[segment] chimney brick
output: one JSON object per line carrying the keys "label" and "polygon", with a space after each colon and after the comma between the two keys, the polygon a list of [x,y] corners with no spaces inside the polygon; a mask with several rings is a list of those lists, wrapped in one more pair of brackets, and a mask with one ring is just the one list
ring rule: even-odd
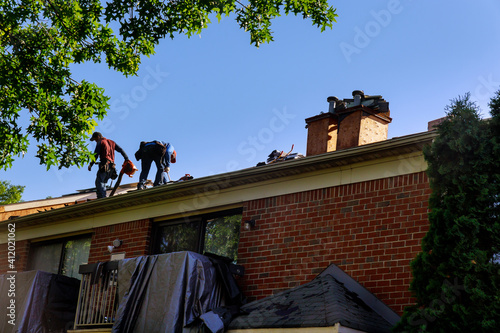
{"label": "chimney brick", "polygon": [[386,140],[388,135],[388,124],[392,121],[388,104],[381,96],[372,96],[364,95],[364,92],[360,90],[353,91],[353,99],[345,99],[340,101],[335,97],[330,97],[326,100],[330,103],[330,109],[328,113],[323,113],[305,120],[308,128],[307,147],[307,156],[317,155],[337,150],[350,148],[375,142]]}
{"label": "chimney brick", "polygon": [[337,121],[337,116],[332,113],[325,113],[306,119],[307,129],[308,127],[307,148],[306,155],[311,156],[333,151],[336,151],[337,141],[337,130],[338,126]]}
{"label": "chimney brick", "polygon": [[447,117],[442,117],[428,122],[428,131],[436,130],[438,125],[440,125],[443,121],[447,119]]}
{"label": "chimney brick", "polygon": [[337,145],[337,150],[350,148],[375,142],[386,140],[388,135],[388,125],[392,119],[373,112],[369,107],[361,106],[346,109],[339,114],[338,136]]}

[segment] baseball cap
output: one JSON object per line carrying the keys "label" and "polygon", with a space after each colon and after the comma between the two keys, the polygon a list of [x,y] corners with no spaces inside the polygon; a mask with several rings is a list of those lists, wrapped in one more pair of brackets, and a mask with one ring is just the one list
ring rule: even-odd
{"label": "baseball cap", "polygon": [[96,141],[97,139],[102,137],[102,134],[99,132],[94,132],[91,138],[90,137],[90,141]]}

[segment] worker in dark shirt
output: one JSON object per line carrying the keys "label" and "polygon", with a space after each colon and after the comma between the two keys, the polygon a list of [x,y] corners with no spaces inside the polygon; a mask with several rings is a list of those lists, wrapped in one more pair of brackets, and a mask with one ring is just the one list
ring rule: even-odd
{"label": "worker in dark shirt", "polygon": [[[97,198],[102,198],[106,197],[106,184],[110,178],[114,179],[118,178],[114,161],[115,151],[121,153],[126,161],[130,160],[124,150],[112,140],[104,138],[100,132],[94,132],[90,140],[91,141],[96,141],[96,145],[94,153],[95,155],[95,159],[99,158],[99,169],[98,169],[95,182]],[[87,169],[90,171],[95,162],[91,162]]]}
{"label": "worker in dark shirt", "polygon": [[155,162],[157,170],[153,186],[163,185],[167,183],[167,179],[166,176],[170,170],[170,164],[176,162],[176,156],[177,154],[173,146],[169,143],[156,140],[157,141],[146,142],[142,142],[139,149],[136,154],[136,159],[138,160],[142,159],[141,164],[141,170],[138,189],[145,189],[145,186],[152,162]]}

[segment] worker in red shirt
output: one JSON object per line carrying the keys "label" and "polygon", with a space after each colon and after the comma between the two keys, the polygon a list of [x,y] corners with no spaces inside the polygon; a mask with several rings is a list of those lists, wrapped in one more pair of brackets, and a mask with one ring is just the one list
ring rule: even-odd
{"label": "worker in red shirt", "polygon": [[[94,132],[90,140],[91,141],[96,141],[96,145],[94,153],[95,159],[99,158],[100,162],[95,181],[97,198],[102,198],[106,197],[106,184],[110,178],[115,179],[118,177],[114,161],[115,151],[121,153],[126,161],[130,160],[124,150],[112,140],[104,138],[100,132]],[[91,162],[87,169],[90,171],[95,162]]]}

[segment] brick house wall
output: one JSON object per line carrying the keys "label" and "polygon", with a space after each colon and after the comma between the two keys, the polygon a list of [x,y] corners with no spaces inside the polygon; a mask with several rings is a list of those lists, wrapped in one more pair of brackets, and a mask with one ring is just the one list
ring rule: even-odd
{"label": "brick house wall", "polygon": [[152,223],[149,219],[144,219],[142,220],[129,222],[102,227],[95,228],[92,237],[92,239],[88,262],[91,263],[106,261],[110,261],[110,255],[107,246],[112,245],[113,241],[118,238],[124,242],[119,248],[114,251],[118,253],[125,252],[125,258],[132,258],[149,254]]}
{"label": "brick house wall", "polygon": [[27,268],[30,242],[27,240],[20,241],[15,241],[15,259],[14,263],[15,267],[14,269],[9,268],[9,258],[8,243],[0,244],[0,274],[4,274],[9,271],[16,271],[21,272],[26,270]]}
{"label": "brick house wall", "polygon": [[412,277],[409,262],[421,251],[420,243],[428,228],[428,202],[430,191],[428,179],[424,171],[413,174],[351,184],[263,199],[246,203],[242,220],[256,219],[256,227],[248,232],[242,229],[239,246],[238,263],[245,267],[245,276],[239,281],[243,291],[250,301],[263,298],[284,290],[308,282],[333,262],[362,284],[376,296],[401,315],[404,307],[413,304],[408,288]]}
{"label": "brick house wall", "polygon": [[[245,267],[245,276],[238,281],[244,293],[250,301],[263,298],[310,281],[333,262],[400,314],[406,306],[414,304],[408,288],[412,278],[409,263],[421,249],[420,243],[428,228],[428,200],[431,191],[425,171],[412,174],[331,187],[243,202],[243,220],[256,219],[256,227],[251,230],[241,230],[237,262]],[[111,260],[107,247],[118,237],[124,244],[114,252],[125,252],[127,259],[150,254],[151,236],[153,223],[149,218],[94,228],[88,263]],[[29,240],[16,242],[16,270],[21,271],[26,269],[29,250]],[[0,244],[0,274],[7,272],[7,244]]]}

